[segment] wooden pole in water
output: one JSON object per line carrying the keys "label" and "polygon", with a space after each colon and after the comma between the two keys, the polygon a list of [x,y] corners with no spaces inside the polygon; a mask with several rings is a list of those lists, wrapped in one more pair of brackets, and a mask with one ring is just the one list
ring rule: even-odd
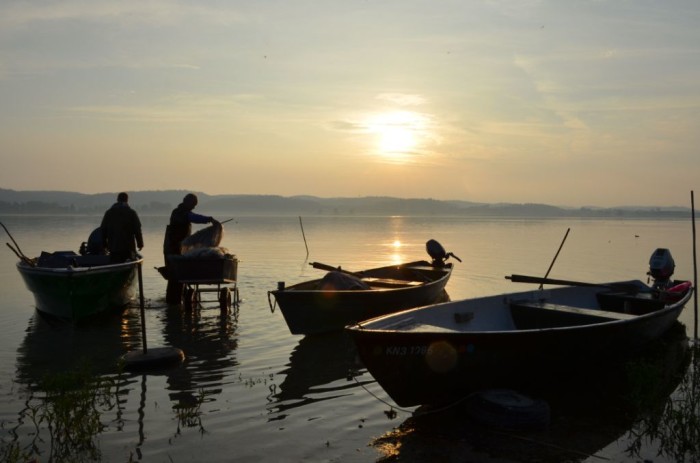
{"label": "wooden pole in water", "polygon": [[138,279],[140,298],[140,315],[141,325],[143,353],[144,355],[147,354],[147,340],[146,335],[145,312],[144,293],[143,288],[142,265],[142,260],[138,265]]}
{"label": "wooden pole in water", "polygon": [[172,365],[180,363],[184,360],[185,356],[181,349],[173,347],[158,347],[154,348],[149,351],[147,347],[145,313],[145,307],[143,286],[142,267],[142,259],[138,264],[138,278],[140,297],[140,313],[142,337],[142,350],[129,352],[122,356],[126,369],[131,370],[154,368],[156,367],[161,368],[167,365]]}
{"label": "wooden pole in water", "polygon": [[697,283],[697,270],[696,247],[696,237],[695,216],[694,197],[694,193],[691,189],[691,208],[692,226],[693,248],[694,279],[695,292],[694,297],[694,338],[697,343],[698,337],[698,306]]}
{"label": "wooden pole in water", "polygon": [[299,221],[306,249],[306,255],[308,259],[309,252],[308,245],[305,236],[302,220],[301,216],[299,216]]}

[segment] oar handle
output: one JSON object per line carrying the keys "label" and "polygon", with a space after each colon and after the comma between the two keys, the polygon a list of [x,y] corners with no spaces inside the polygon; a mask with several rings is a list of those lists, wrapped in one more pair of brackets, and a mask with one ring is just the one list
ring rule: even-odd
{"label": "oar handle", "polygon": [[547,284],[559,285],[574,286],[590,286],[594,287],[607,286],[604,284],[599,284],[582,282],[565,280],[554,279],[543,277],[532,276],[514,274],[506,277],[505,278],[517,283],[524,283]]}
{"label": "oar handle", "polygon": [[[16,252],[21,256],[18,256],[22,258],[27,261],[31,260],[21,251],[21,250],[18,244],[15,240],[14,238],[5,225],[1,222],[0,223],[0,224],[10,238],[13,243],[15,246],[17,251]],[[5,243],[8,244],[9,247],[9,243]]]}
{"label": "oar handle", "polygon": [[362,277],[356,273],[345,270],[339,267],[335,267],[330,265],[317,262],[312,262],[308,264],[310,265],[314,268],[322,270],[331,271],[336,271],[351,275],[358,277]]}
{"label": "oar handle", "polygon": [[547,278],[532,276],[513,274],[515,275],[506,276],[505,278],[517,283],[527,283],[546,284],[568,286],[594,287],[609,288],[617,291],[634,292],[639,292],[641,288],[633,283],[592,283],[576,281]]}

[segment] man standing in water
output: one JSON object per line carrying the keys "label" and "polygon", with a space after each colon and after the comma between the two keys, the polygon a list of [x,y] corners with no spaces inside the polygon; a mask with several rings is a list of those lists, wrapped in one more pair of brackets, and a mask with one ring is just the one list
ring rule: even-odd
{"label": "man standing in water", "polygon": [[[165,264],[167,269],[169,255],[181,255],[181,244],[184,239],[191,235],[191,224],[195,223],[199,224],[216,223],[216,220],[210,216],[205,216],[192,212],[198,203],[197,195],[190,193],[184,197],[182,202],[171,213],[169,225],[167,226],[164,241],[164,250]],[[166,303],[179,304],[182,299],[183,284],[169,279],[166,294]]]}
{"label": "man standing in water", "polygon": [[114,263],[120,263],[130,259],[136,258],[136,246],[140,251],[144,246],[141,228],[141,223],[137,214],[128,204],[128,193],[122,192],[117,195],[117,202],[108,209],[105,213],[101,225],[102,242],[104,247],[109,250],[110,257],[110,261]]}

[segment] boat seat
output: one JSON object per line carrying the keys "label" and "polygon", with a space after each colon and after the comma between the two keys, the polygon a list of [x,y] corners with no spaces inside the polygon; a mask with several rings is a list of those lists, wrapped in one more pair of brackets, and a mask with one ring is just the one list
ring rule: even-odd
{"label": "boat seat", "polygon": [[656,311],[661,309],[665,306],[665,302],[652,292],[642,292],[631,295],[629,293],[607,292],[601,292],[596,295],[597,300],[600,307],[610,310],[641,315]]}
{"label": "boat seat", "polygon": [[594,309],[589,309],[545,302],[533,301],[514,301],[511,305],[511,310],[516,326],[521,329],[535,329],[561,327],[576,325],[584,325],[619,320],[630,320],[638,317],[631,314]]}
{"label": "boat seat", "polygon": [[538,309],[546,311],[564,312],[578,315],[591,316],[599,318],[606,318],[614,320],[628,320],[637,318],[637,316],[631,314],[594,309],[589,309],[564,305],[537,301],[519,301],[512,304],[516,306],[528,308]]}
{"label": "boat seat", "polygon": [[435,271],[437,270],[442,272],[443,268],[430,265],[424,265],[420,266],[418,265],[414,265],[412,266],[408,266],[405,268],[413,270],[421,271],[425,272],[426,271]]}
{"label": "boat seat", "polygon": [[366,277],[361,280],[371,286],[394,287],[419,286],[424,284],[424,282],[416,281],[404,280],[385,278]]}

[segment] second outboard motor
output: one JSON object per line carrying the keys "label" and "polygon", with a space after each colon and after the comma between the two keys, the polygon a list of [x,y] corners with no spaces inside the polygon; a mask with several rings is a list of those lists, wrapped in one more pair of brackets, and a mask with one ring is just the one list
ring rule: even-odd
{"label": "second outboard motor", "polygon": [[651,276],[654,280],[653,288],[665,288],[672,284],[670,280],[675,270],[675,262],[669,250],[664,248],[657,248],[651,256],[649,263],[649,270],[647,274]]}
{"label": "second outboard motor", "polygon": [[101,226],[92,231],[88,238],[87,244],[84,242],[81,244],[79,253],[82,255],[102,255],[106,254],[106,250],[103,246],[102,237]]}
{"label": "second outboard motor", "polygon": [[426,249],[427,253],[432,257],[432,266],[443,267],[448,258],[453,257],[461,263],[461,259],[457,257],[457,256],[450,252],[446,252],[443,246],[437,241],[433,239],[426,242]]}

